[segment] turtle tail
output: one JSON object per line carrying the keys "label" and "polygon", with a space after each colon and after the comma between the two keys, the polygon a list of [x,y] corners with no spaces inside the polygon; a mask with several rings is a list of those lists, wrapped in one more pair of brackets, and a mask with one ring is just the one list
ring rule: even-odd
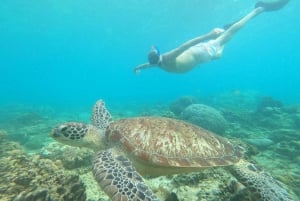
{"label": "turtle tail", "polygon": [[289,1],[290,0],[277,0],[279,1],[269,2],[259,1],[255,4],[255,8],[261,7],[264,8],[264,11],[275,11],[280,9],[284,7]]}
{"label": "turtle tail", "polygon": [[130,200],[153,201],[158,201],[158,200],[151,190],[147,187],[139,173],[135,170],[128,159],[123,156],[115,154],[112,150],[108,150],[97,153],[93,161],[93,173],[96,180],[100,186],[113,201]]}

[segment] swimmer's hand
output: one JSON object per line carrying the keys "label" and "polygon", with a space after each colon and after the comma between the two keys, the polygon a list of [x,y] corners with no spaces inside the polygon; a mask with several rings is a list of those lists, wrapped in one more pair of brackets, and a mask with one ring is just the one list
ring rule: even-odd
{"label": "swimmer's hand", "polygon": [[134,68],[134,72],[135,74],[139,74],[142,69],[144,69],[149,68],[154,66],[156,65],[152,65],[148,63],[143,63],[145,64],[142,64]]}
{"label": "swimmer's hand", "polygon": [[141,70],[138,68],[134,68],[134,72],[136,75],[140,74]]}

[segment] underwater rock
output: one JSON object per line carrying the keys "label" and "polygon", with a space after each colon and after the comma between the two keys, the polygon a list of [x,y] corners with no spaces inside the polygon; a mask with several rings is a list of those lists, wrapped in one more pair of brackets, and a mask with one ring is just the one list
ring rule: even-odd
{"label": "underwater rock", "polygon": [[294,121],[295,129],[300,129],[300,112],[299,114],[291,115],[291,119]]}
{"label": "underwater rock", "polygon": [[279,109],[283,107],[283,103],[281,101],[273,99],[272,97],[267,97],[269,96],[265,97],[261,98],[261,99],[257,106],[256,111],[258,113],[267,113],[265,112],[269,113],[270,112],[270,108],[273,108],[273,112],[277,110],[275,109]]}
{"label": "underwater rock", "polygon": [[281,110],[277,108],[268,108],[266,109],[270,109],[271,112],[262,114],[263,113],[257,114],[253,114],[253,122],[255,122],[257,126],[270,129],[276,129],[289,128],[293,128],[295,127],[295,123],[291,116],[285,113]]}
{"label": "underwater rock", "polygon": [[64,170],[60,163],[54,162],[48,159],[43,159],[38,155],[28,155],[18,146],[10,146],[16,144],[8,141],[7,141],[1,141],[0,145],[1,149],[1,154],[4,148],[6,150],[0,159],[0,200],[31,201],[40,200],[59,201],[63,200],[68,201],[76,200],[77,201],[86,201],[85,187],[84,184],[80,181],[79,177],[70,172]]}
{"label": "underwater rock", "polygon": [[173,175],[150,178],[146,179],[146,182],[156,195],[159,199],[164,201],[168,199],[170,200],[177,199],[181,201],[189,201],[204,200],[208,201],[223,200],[229,200],[236,193],[229,189],[229,181],[234,179],[232,175],[227,171],[222,168],[209,168],[207,169],[201,169],[199,172],[195,172],[184,174]]}
{"label": "underwater rock", "polygon": [[290,129],[282,128],[280,129],[275,129],[269,132],[268,137],[270,139],[276,143],[279,143],[283,141],[296,141],[300,139],[300,130],[296,129]]}
{"label": "underwater rock", "polygon": [[252,112],[245,110],[230,110],[222,108],[222,112],[223,116],[226,120],[232,124],[233,123],[239,126],[240,128],[242,124],[245,127],[253,127],[253,121],[251,116]]}
{"label": "underwater rock", "polygon": [[6,137],[8,136],[6,131],[4,130],[0,130],[0,142],[8,138]]}
{"label": "underwater rock", "polygon": [[284,112],[285,112],[289,114],[300,114],[300,104],[297,104],[293,105],[289,105],[283,108]]}
{"label": "underwater rock", "polygon": [[172,192],[168,195],[168,196],[165,201],[179,201],[177,196],[176,193]]}
{"label": "underwater rock", "polygon": [[86,172],[88,173],[81,174],[80,172],[80,179],[85,185],[86,189],[85,193],[86,192],[87,201],[110,201],[110,200],[106,193],[99,188],[98,184],[95,180],[93,175],[91,171]]}
{"label": "underwater rock", "polygon": [[215,94],[209,101],[206,102],[210,104],[211,105],[217,106],[220,108],[225,108],[233,110],[246,110],[251,111],[255,110],[256,107],[261,97],[261,94],[257,91],[246,90],[242,90],[236,89],[237,90],[226,91],[222,93]]}
{"label": "underwater rock", "polygon": [[174,176],[173,180],[171,181],[177,186],[188,185],[192,186],[193,185],[198,185],[198,183],[202,180],[204,180],[210,177],[210,171],[208,170],[202,170],[204,171],[192,173],[179,175]]}
{"label": "underwater rock", "polygon": [[17,116],[14,120],[14,123],[17,125],[23,125],[21,126],[29,125],[33,125],[37,124],[41,122],[46,119],[42,116],[42,115],[36,112],[25,112],[27,113],[22,113]]}
{"label": "underwater rock", "polygon": [[298,158],[299,156],[299,150],[298,152],[298,156],[296,154],[293,156],[289,157],[289,153],[284,151],[280,154],[278,153],[280,152],[275,151],[277,144],[276,145],[271,148],[273,149],[268,149],[264,151],[260,154],[253,157],[253,159],[259,163],[266,170],[271,174],[272,174],[274,178],[281,182],[284,188],[287,189],[290,195],[293,199],[292,200],[296,201],[300,201],[300,188],[299,190],[300,182],[300,161],[297,161],[297,156]]}
{"label": "underwater rock", "polygon": [[44,158],[47,158],[53,160],[59,160],[66,169],[70,170],[78,168],[88,167],[88,169],[90,168],[91,164],[92,156],[94,152],[92,150],[84,148],[74,147],[68,146],[66,145],[62,146],[55,142],[51,143],[45,147],[40,151],[40,155]]}
{"label": "underwater rock", "polygon": [[8,153],[12,153],[17,151],[15,150],[20,150],[22,149],[19,143],[13,142],[14,141],[9,141],[7,137],[8,137],[8,135],[6,131],[4,130],[0,130],[0,157],[6,157]]}
{"label": "underwater rock", "polygon": [[272,140],[265,138],[251,138],[249,139],[244,139],[247,143],[251,144],[261,149],[264,149],[271,145],[275,144],[274,143]]}
{"label": "underwater rock", "polygon": [[176,100],[172,103],[170,105],[170,111],[174,113],[175,115],[179,116],[185,108],[192,104],[194,104],[198,103],[198,102],[197,98],[196,98],[192,96],[183,96]]}
{"label": "underwater rock", "polygon": [[187,174],[175,175],[172,181],[174,186],[171,192],[175,192],[177,196],[179,201],[203,200],[209,201],[220,200],[230,200],[232,196],[236,193],[236,189],[230,189],[230,182],[228,181],[234,180],[236,181],[228,171],[226,171],[222,168],[217,168],[215,169],[204,169],[199,172],[196,172]]}
{"label": "underwater rock", "polygon": [[289,129],[298,127],[297,122],[298,124],[297,117],[297,113],[291,113],[290,109],[283,107],[282,103],[273,100],[273,103],[271,100],[267,99],[270,102],[264,103],[261,104],[263,105],[259,105],[257,109],[252,115],[253,122],[259,127],[261,127],[271,129],[278,129],[287,128]]}
{"label": "underwater rock", "polygon": [[283,141],[281,142],[276,144],[274,150],[276,153],[281,155],[281,157],[289,158],[290,159],[294,159],[300,156],[300,150],[299,141]]}
{"label": "underwater rock", "polygon": [[220,112],[212,107],[202,104],[191,104],[191,105],[186,108],[185,108],[180,117],[184,120],[185,120],[199,126],[216,133],[219,134],[223,134],[225,131],[227,127],[227,122]]}

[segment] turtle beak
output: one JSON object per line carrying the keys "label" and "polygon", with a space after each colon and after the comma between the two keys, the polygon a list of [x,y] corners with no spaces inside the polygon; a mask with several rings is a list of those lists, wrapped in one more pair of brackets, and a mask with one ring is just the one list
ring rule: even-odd
{"label": "turtle beak", "polygon": [[60,129],[56,128],[54,128],[51,133],[50,136],[53,138],[57,138],[61,136],[61,134]]}

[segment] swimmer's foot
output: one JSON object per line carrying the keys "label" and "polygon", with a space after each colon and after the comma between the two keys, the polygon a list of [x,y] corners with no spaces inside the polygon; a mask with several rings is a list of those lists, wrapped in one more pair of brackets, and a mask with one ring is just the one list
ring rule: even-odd
{"label": "swimmer's foot", "polygon": [[273,11],[278,10],[284,7],[289,1],[290,0],[276,0],[278,1],[269,2],[259,1],[255,4],[255,8],[261,7],[264,8],[264,11]]}

